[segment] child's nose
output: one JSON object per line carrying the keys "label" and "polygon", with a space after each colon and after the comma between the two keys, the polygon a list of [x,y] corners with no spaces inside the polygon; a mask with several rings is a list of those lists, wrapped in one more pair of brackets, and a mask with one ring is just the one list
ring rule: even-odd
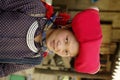
{"label": "child's nose", "polygon": [[60,41],[58,41],[56,45],[55,51],[56,50],[58,52],[62,52],[64,49],[64,44]]}

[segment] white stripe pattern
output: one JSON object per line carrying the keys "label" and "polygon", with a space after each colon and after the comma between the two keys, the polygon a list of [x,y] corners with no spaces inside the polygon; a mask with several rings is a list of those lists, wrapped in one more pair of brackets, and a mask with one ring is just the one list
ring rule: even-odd
{"label": "white stripe pattern", "polygon": [[38,22],[36,20],[30,27],[27,33],[26,39],[27,45],[29,48],[31,50],[36,53],[37,51],[38,53],[38,50],[35,45],[34,42],[34,36],[36,31],[38,27]]}
{"label": "white stripe pattern", "polygon": [[116,65],[112,75],[112,80],[119,80],[120,78],[120,49],[119,52],[117,56],[118,56],[118,59],[115,63]]}

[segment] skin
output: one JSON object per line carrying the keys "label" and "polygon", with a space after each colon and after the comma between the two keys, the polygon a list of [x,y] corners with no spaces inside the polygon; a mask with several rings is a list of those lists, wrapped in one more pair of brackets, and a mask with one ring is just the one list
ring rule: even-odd
{"label": "skin", "polygon": [[53,30],[50,30],[47,32],[46,41],[47,48],[57,54],[62,57],[75,57],[77,55],[79,48],[79,44],[74,35],[71,31],[64,29],[57,29]]}

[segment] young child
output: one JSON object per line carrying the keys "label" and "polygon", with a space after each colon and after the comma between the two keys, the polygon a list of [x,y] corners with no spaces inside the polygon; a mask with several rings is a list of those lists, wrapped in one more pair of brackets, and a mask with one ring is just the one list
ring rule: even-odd
{"label": "young child", "polygon": [[[86,9],[86,10],[79,13],[73,18],[72,24],[72,28],[73,32],[67,29],[50,29],[45,32],[43,31],[46,20],[44,19],[46,10],[42,2],[38,0],[25,0],[27,1],[21,0],[3,0],[1,1],[0,2],[0,29],[1,27],[0,36],[0,77],[6,76],[14,72],[18,71],[32,67],[33,67],[37,64],[29,64],[23,60],[34,58],[36,58],[39,53],[39,63],[40,63],[46,51],[50,54],[51,51],[63,57],[75,57],[75,64],[74,66],[76,71],[79,72],[87,73],[92,74],[96,73],[99,69],[100,68],[99,53],[102,36],[102,34],[100,24],[99,14],[98,10],[94,9]],[[19,59],[20,62],[3,62],[8,59],[12,59],[17,60]],[[37,62],[37,60],[34,61]]]}

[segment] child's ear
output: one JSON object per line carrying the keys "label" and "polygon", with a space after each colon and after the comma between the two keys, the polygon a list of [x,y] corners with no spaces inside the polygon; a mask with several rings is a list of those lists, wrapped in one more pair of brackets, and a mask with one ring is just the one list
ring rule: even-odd
{"label": "child's ear", "polygon": [[60,27],[63,29],[67,29],[71,28],[71,24],[68,24]]}

